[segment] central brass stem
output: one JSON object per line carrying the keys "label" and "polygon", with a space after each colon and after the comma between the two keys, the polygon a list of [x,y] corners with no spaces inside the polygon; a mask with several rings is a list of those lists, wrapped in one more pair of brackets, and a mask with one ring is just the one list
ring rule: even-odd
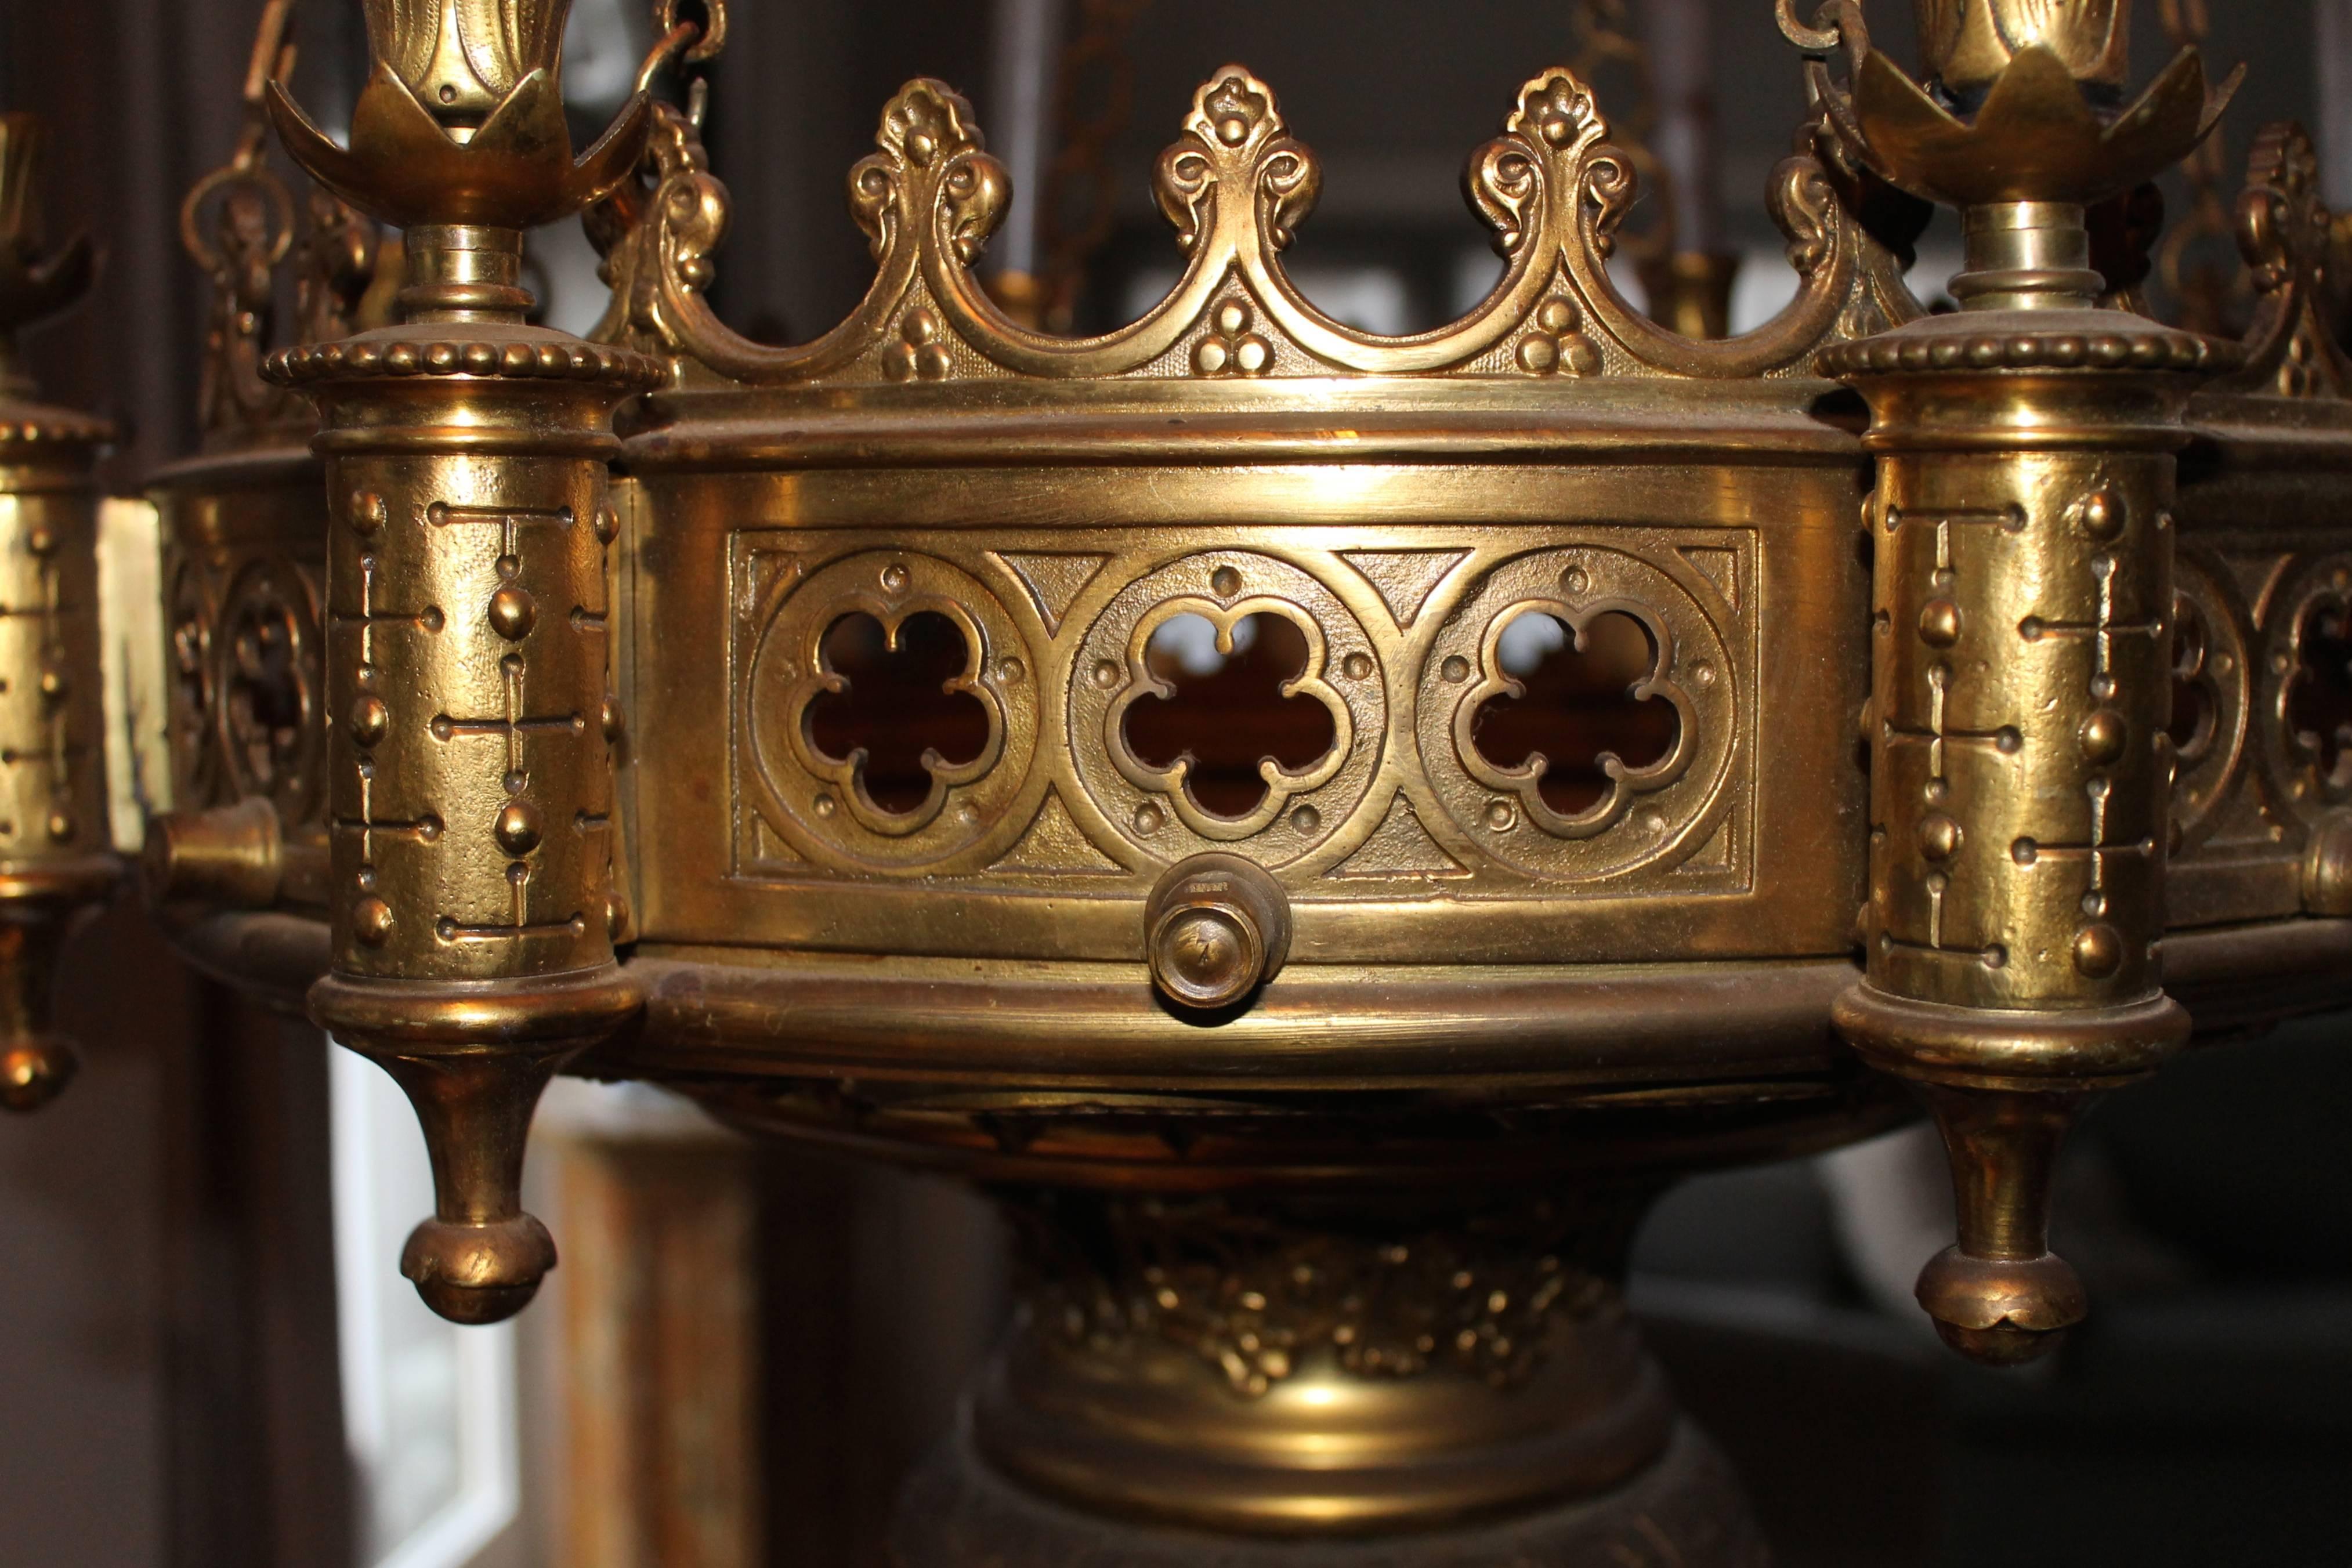
{"label": "central brass stem", "polygon": [[2092,268],[2084,206],[2075,203],[2020,201],[1969,206],[1963,213],[1966,268],[1952,279],[1950,292],[1965,311],[2094,308],[2105,284],[2102,274]]}
{"label": "central brass stem", "polygon": [[520,230],[479,225],[416,225],[405,231],[406,282],[396,299],[408,324],[522,324],[536,298],[520,285],[523,238]]}

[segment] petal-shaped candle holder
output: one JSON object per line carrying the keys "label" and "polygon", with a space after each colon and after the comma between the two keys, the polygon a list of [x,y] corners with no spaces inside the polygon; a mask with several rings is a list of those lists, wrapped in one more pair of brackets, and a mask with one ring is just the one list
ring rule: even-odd
{"label": "petal-shaped candle holder", "polygon": [[1864,56],[1853,89],[1853,106],[1872,167],[1891,183],[1926,199],[1960,206],[2018,201],[2093,203],[2141,183],[2180,160],[2208,135],[2239,87],[2243,68],[2210,90],[2201,59],[2193,50],[2180,53],[2141,96],[2118,114],[2099,113],[2058,54],[2045,46],[2023,48],[1992,83],[1978,112],[1965,119],[1946,109],[1882,53]]}

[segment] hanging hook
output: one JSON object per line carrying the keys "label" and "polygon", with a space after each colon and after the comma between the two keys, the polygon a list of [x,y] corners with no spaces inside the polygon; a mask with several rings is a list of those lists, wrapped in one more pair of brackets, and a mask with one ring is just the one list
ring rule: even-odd
{"label": "hanging hook", "polygon": [[638,81],[639,90],[646,90],[657,69],[677,55],[681,46],[680,32],[686,31],[684,62],[690,65],[708,63],[724,51],[728,37],[728,19],[725,0],[655,0],[654,25],[661,38],[641,69]]}

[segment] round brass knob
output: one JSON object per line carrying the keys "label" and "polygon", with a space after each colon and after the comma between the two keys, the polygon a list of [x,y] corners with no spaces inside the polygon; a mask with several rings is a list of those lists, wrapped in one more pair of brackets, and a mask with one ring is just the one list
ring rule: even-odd
{"label": "round brass knob", "polygon": [[2352,915],[2352,810],[2336,810],[2326,814],[2310,829],[2303,875],[2304,902],[2307,913],[2316,915],[2339,917]]}
{"label": "round brass knob", "polygon": [[142,862],[149,897],[157,904],[195,899],[239,909],[267,909],[278,901],[283,882],[283,838],[278,816],[268,798],[257,796],[212,810],[163,813],[150,820]]}
{"label": "round brass knob", "polygon": [[79,1059],[70,1042],[61,1036],[47,1031],[23,1036],[0,1045],[0,1105],[16,1112],[29,1112],[41,1108],[58,1096],[75,1074]]}
{"label": "round brass knob", "polygon": [[1286,956],[1289,941],[1289,914],[1286,895],[1270,876],[1255,864],[1231,854],[1213,853],[1192,857],[1172,867],[1154,888],[1146,908],[1146,947],[1154,982],[1170,1002],[1192,1010],[1212,1011],[1240,1004],[1279,971]]}

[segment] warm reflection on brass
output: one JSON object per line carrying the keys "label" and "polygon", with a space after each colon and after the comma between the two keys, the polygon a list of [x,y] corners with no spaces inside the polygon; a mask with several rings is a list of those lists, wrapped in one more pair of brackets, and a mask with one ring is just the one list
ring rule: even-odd
{"label": "warm reflection on brass", "polygon": [[412,6],[377,0],[367,8],[376,69],[356,111],[350,152],[324,140],[273,82],[269,107],[298,161],[334,193],[407,230],[399,324],[272,355],[267,371],[317,404],[328,491],[326,720],[334,968],[310,993],[312,1014],[341,1040],[383,1063],[418,1106],[436,1176],[437,1212],[410,1237],[402,1269],[437,1312],[462,1322],[496,1322],[525,1305],[556,1257],[546,1229],[520,1207],[522,1144],[539,1092],[556,1066],[628,1020],[638,993],[612,956],[622,905],[614,892],[608,558],[621,527],[608,497],[611,409],[657,377],[649,361],[524,324],[520,229],[568,214],[612,188],[640,157],[649,102],[641,91],[584,161],[573,162],[554,71],[569,3]]}
{"label": "warm reflection on brass", "polygon": [[40,127],[29,115],[0,114],[0,1103],[18,1111],[36,1109],[58,1094],[75,1071],[75,1046],[51,1024],[49,997],[54,954],[75,914],[106,895],[120,871],[108,841],[107,791],[100,744],[96,501],[90,465],[111,433],[102,422],[33,401],[36,389],[18,361],[15,339],[21,329],[75,303],[91,282],[94,253],[85,237],[48,252],[41,227]]}
{"label": "warm reflection on brass", "polygon": [[[317,423],[309,402],[261,375],[267,354],[283,343],[341,338],[367,324],[368,300],[382,294],[376,225],[323,191],[296,194],[268,164],[267,86],[291,57],[297,10],[289,0],[265,6],[243,89],[246,124],[230,159],[191,188],[182,208],[182,244],[212,281],[213,308],[199,397],[203,451],[152,476],[148,486],[163,522],[173,809],[151,820],[143,863],[150,900],[189,955],[206,968],[255,986],[275,1005],[296,1009],[320,969],[300,956],[326,946],[311,923],[328,901],[323,589],[326,525],[322,466],[308,449]],[[275,308],[282,291],[298,306],[290,322]]]}
{"label": "warm reflection on brass", "polygon": [[[1043,1492],[1135,1515],[1249,1534],[1312,1535],[1343,1520],[1354,1531],[1409,1529],[1612,1491],[1656,1463],[1677,1436],[1677,1416],[1660,1373],[1643,1354],[1624,1306],[1604,1280],[1620,1223],[1609,1197],[1527,1196],[1472,1214],[1417,1221],[1412,1193],[1369,1192],[1344,1207],[1230,1199],[1054,1197],[1015,1207],[1024,1267],[1024,1301],[1012,1347],[975,1394],[970,1437],[978,1455]],[[1685,1548],[1717,1533],[1720,1516],[1738,1518],[1736,1496],[1698,1488],[1682,1510],[1653,1516],[1651,1527]],[[1550,1525],[1558,1538],[1639,1534],[1638,1514],[1575,1508]],[[924,1538],[940,1527],[909,1519],[900,1543],[913,1562],[954,1561]]]}
{"label": "warm reflection on brass", "polygon": [[[1797,286],[1772,322],[1721,338],[1728,269],[1686,263],[1636,311],[1611,278],[1642,168],[1578,69],[1540,70],[1506,104],[1465,185],[1504,270],[1465,318],[1406,338],[1360,332],[1317,311],[1284,267],[1322,174],[1266,82],[1233,65],[1201,85],[1152,175],[1182,270],[1166,299],[1100,337],[1042,332],[976,273],[1010,193],[965,99],[928,78],[896,94],[848,189],[877,275],[849,319],[804,344],[751,342],[709,306],[732,206],[692,115],[637,96],[584,159],[564,139],[552,72],[562,4],[369,4],[375,67],[347,150],[325,141],[259,68],[250,96],[328,191],[298,203],[245,152],[191,201],[190,242],[218,289],[204,455],[154,481],[170,526],[176,807],[150,852],[165,913],[197,962],[278,993],[313,977],[316,1016],[399,1078],[427,1129],[439,1198],[404,1262],[437,1311],[478,1322],[519,1309],[555,1255],[517,1192],[531,1104],[555,1070],[667,1082],[740,1127],[985,1182],[1024,1238],[1024,1318],[900,1516],[901,1563],[1184,1563],[1207,1531],[1224,1562],[1258,1568],[1315,1536],[1339,1563],[1606,1563],[1760,1561],[1738,1489],[1641,1357],[1615,1291],[1633,1224],[1675,1173],[1824,1147],[1889,1124],[1922,1096],[1951,1147],[1961,1232],[1919,1293],[1955,1345],[1997,1362],[2045,1351],[2086,1302],[2045,1241],[2051,1160],[2089,1099],[2150,1071],[2182,1039],[2343,1001],[2352,792],[2352,533],[2341,501],[2352,376],[2320,315],[2331,235],[2308,136],[2277,127],[2258,141],[2240,225],[2257,308],[2245,342],[2222,343],[2127,313],[2158,235],[2116,196],[2197,144],[2221,107],[2192,53],[2125,105],[2123,0],[1927,4],[1926,87],[1871,50],[1853,0],[1780,20],[1806,53],[1814,106],[1765,193]],[[613,296],[591,342],[524,326],[520,228],[583,204]],[[1964,209],[1963,311],[1930,319],[1902,279],[1930,196]],[[373,233],[352,205],[407,226],[397,326],[366,319]],[[719,43],[678,5],[639,84]],[[296,269],[306,307],[284,332],[259,308],[271,267]],[[2095,267],[2093,227],[2134,254]]]}
{"label": "warm reflection on brass", "polygon": [[2161,991],[2158,953],[2176,743],[2171,731],[2179,451],[2190,441],[2186,408],[2200,382],[2237,367],[2242,351],[2096,305],[2105,279],[2091,267],[2085,206],[2133,187],[2183,154],[2211,128],[2231,88],[2208,99],[2197,56],[2185,52],[2145,99],[2117,115],[2088,88],[2117,85],[2128,11],[2109,4],[2058,7],[1922,2],[1929,67],[1974,115],[1948,113],[1874,51],[1855,69],[1853,152],[1895,183],[1960,204],[1968,257],[1951,289],[1962,310],[1825,352],[1822,363],[1870,399],[1878,484],[1865,510],[1876,567],[1868,977],[1839,1003],[1839,1027],[1876,1064],[1920,1083],[1950,1149],[1961,1239],[1922,1274],[1918,1295],[1950,1343],[1982,1360],[2009,1363],[2045,1353],[2086,1310],[2081,1284],[2045,1245],[2050,1173],[2059,1140],[2088,1095],[2143,1073],[2189,1037],[2190,1018]]}

